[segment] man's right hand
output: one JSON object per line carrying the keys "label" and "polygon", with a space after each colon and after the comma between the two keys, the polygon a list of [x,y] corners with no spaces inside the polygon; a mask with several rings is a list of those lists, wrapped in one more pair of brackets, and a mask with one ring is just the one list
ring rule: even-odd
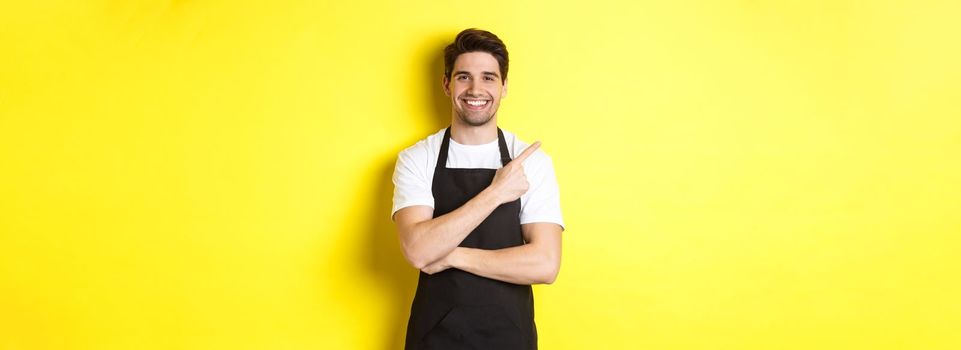
{"label": "man's right hand", "polygon": [[529,186],[522,163],[535,151],[539,148],[541,142],[537,141],[527,147],[524,151],[505,166],[497,170],[494,178],[488,189],[492,191],[501,204],[513,201],[519,198],[528,191]]}

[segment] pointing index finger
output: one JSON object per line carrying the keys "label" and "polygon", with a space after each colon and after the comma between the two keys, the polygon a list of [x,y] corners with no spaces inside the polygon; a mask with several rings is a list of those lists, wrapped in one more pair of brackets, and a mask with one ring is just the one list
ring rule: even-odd
{"label": "pointing index finger", "polygon": [[527,147],[522,153],[515,158],[512,162],[516,162],[521,163],[528,157],[536,151],[540,146],[540,141],[537,141]]}

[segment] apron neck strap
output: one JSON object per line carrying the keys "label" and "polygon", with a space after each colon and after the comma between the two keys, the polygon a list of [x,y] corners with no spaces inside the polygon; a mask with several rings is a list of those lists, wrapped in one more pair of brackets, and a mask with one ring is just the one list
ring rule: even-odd
{"label": "apron neck strap", "polygon": [[502,166],[506,166],[512,160],[506,144],[506,141],[503,133],[501,129],[497,127],[498,138],[498,142],[500,153],[501,158]]}
{"label": "apron neck strap", "polygon": [[[451,133],[451,129],[449,126],[445,131],[441,146],[439,152],[437,163],[434,169],[441,169],[446,168],[446,165],[448,156]],[[505,166],[512,160],[506,144],[506,139],[501,129],[497,127],[498,140],[498,144],[502,166]]]}

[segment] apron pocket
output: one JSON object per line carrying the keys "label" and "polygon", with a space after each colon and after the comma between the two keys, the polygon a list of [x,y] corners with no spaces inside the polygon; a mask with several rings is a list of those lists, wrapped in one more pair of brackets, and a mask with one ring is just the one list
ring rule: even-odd
{"label": "apron pocket", "polygon": [[452,308],[446,316],[421,339],[425,349],[453,349],[468,348],[491,349],[527,349],[527,337],[519,328],[500,305],[457,305]]}

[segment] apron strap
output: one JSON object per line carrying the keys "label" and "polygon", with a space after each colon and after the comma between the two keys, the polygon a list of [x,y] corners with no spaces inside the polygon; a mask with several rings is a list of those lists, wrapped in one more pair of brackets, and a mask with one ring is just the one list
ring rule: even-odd
{"label": "apron strap", "polygon": [[439,151],[439,155],[435,167],[435,171],[438,169],[445,169],[448,157],[448,153],[450,140],[450,126],[445,131],[445,133],[443,137],[441,146]]}
{"label": "apron strap", "polygon": [[[445,169],[447,161],[450,141],[450,126],[445,130],[435,168],[435,170],[440,169]],[[512,159],[508,150],[505,137],[502,130],[498,127],[497,131],[498,135],[498,144],[502,166],[506,166]]]}
{"label": "apron strap", "polygon": [[498,142],[500,153],[501,158],[502,166],[505,166],[512,160],[507,147],[505,138],[502,131],[499,127],[497,130],[498,134]]}

